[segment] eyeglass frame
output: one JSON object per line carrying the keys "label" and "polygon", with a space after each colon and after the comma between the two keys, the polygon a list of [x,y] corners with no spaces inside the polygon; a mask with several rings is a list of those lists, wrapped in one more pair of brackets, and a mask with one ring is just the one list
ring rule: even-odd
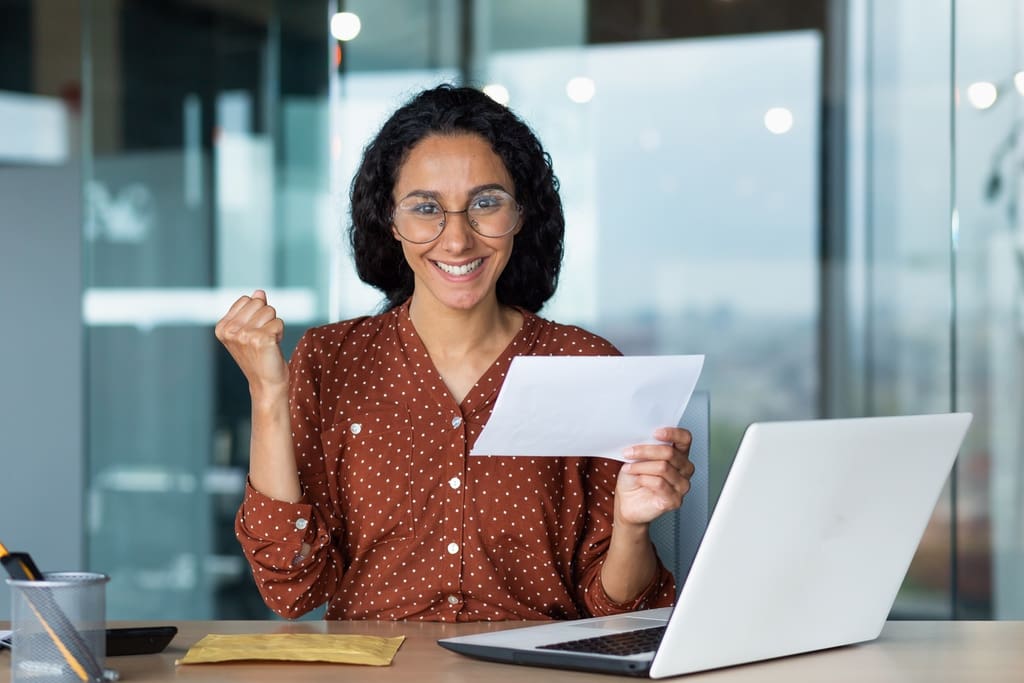
{"label": "eyeglass frame", "polygon": [[[442,218],[440,224],[440,228],[435,236],[426,241],[418,241],[412,240],[403,235],[395,219],[398,211],[398,205],[402,202],[397,202],[391,216],[391,224],[402,239],[411,244],[428,244],[438,239],[447,227],[449,214],[465,214],[469,226],[473,232],[487,239],[496,239],[504,237],[512,233],[521,225],[522,215],[522,206],[510,193],[498,187],[483,188],[471,196],[465,208],[459,211],[446,209],[437,198],[425,194],[421,195],[433,202],[442,212]],[[517,219],[509,229],[500,235],[487,235],[480,232],[468,214],[469,208],[475,198],[488,192],[498,192],[505,195],[511,199],[517,212]],[[406,196],[402,201],[418,194],[414,192]]]}

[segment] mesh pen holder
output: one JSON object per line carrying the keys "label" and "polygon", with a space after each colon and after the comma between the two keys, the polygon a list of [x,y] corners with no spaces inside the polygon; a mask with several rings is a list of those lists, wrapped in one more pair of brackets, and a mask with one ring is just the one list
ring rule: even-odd
{"label": "mesh pen holder", "polygon": [[7,583],[11,587],[12,635],[11,683],[85,683],[104,680],[103,668],[106,644],[105,617],[105,590],[109,577],[103,574],[87,572],[55,572],[44,574],[44,579],[32,581],[8,579]]}

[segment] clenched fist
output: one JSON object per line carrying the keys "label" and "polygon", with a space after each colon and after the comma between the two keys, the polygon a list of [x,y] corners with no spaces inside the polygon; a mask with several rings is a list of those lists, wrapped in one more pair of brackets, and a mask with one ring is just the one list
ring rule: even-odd
{"label": "clenched fist", "polygon": [[256,290],[253,295],[240,297],[217,324],[215,330],[216,337],[227,349],[247,379],[252,395],[271,395],[288,389],[288,368],[279,345],[284,333],[284,323],[277,315],[276,310],[268,304],[266,293],[262,290]]}

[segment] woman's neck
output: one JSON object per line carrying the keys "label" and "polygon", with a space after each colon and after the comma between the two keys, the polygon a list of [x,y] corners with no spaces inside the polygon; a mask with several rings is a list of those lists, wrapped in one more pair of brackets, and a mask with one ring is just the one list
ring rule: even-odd
{"label": "woman's neck", "polygon": [[417,297],[414,293],[410,306],[410,317],[417,332],[431,357],[437,362],[463,359],[477,355],[493,356],[500,352],[514,337],[522,325],[522,316],[517,310],[500,304],[495,297],[468,310],[453,309],[430,301],[428,297]]}

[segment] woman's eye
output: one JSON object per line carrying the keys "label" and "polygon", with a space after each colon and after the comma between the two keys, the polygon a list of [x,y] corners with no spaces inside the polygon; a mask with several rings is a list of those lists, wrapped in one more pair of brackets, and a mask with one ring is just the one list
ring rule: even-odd
{"label": "woman's eye", "polygon": [[439,205],[433,202],[422,202],[410,207],[410,212],[420,216],[430,217],[441,214],[441,211]]}
{"label": "woman's eye", "polygon": [[499,195],[481,195],[474,198],[470,208],[482,210],[493,209],[502,206],[504,202],[504,198]]}

